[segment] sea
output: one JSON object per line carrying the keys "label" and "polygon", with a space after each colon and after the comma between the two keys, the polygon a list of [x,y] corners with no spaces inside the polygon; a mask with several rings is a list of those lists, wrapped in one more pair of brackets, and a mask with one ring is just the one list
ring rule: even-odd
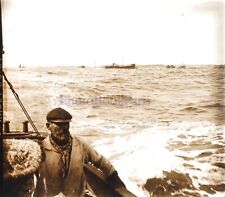
{"label": "sea", "polygon": [[[114,165],[119,175],[129,190],[139,197],[168,197],[172,196],[199,197],[225,197],[225,67],[216,65],[190,65],[169,67],[165,65],[137,65],[135,69],[106,69],[102,67],[76,67],[70,66],[9,68],[4,69],[6,75],[39,130],[48,132],[45,126],[47,112],[56,107],[62,107],[70,112],[73,116],[70,129],[71,133],[89,142]],[[22,128],[21,123],[26,118],[5,81],[4,84],[4,120],[10,120],[10,128],[18,131]]]}

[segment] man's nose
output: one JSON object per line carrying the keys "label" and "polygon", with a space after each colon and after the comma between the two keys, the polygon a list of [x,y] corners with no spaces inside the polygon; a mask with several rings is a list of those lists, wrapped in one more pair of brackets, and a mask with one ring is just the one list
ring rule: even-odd
{"label": "man's nose", "polygon": [[60,129],[64,130],[68,130],[68,126],[66,125],[62,125],[61,124]]}

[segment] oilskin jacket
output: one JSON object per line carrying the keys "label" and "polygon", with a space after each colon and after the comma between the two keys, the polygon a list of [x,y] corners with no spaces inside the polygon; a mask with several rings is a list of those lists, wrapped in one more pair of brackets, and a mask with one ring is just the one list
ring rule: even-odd
{"label": "oilskin jacket", "polygon": [[98,153],[89,145],[76,137],[72,137],[72,146],[70,158],[70,162],[67,176],[64,178],[61,177],[62,162],[60,153],[56,151],[56,150],[51,143],[48,136],[43,142],[43,147],[45,151],[46,157],[41,166],[38,177],[36,196],[46,197],[58,195],[61,191],[66,197],[80,197],[84,195],[86,184],[85,175],[83,170],[84,164],[89,162],[103,171],[107,177],[115,171],[115,169],[103,156]]}

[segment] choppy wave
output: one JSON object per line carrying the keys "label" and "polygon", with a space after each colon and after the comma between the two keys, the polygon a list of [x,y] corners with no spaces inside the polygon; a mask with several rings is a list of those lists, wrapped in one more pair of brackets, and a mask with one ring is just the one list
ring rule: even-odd
{"label": "choppy wave", "polygon": [[152,102],[152,99],[148,98],[133,98],[132,96],[126,95],[108,95],[106,96],[101,96],[100,99],[107,104],[107,103],[110,104],[120,105],[129,104],[141,105],[142,104],[148,104]]}
{"label": "choppy wave", "polygon": [[196,111],[200,110],[196,107],[189,106],[187,107],[183,108],[185,109],[181,109],[181,111]]}
{"label": "choppy wave", "polygon": [[176,196],[201,196],[197,193],[194,193],[193,190],[194,190],[194,186],[192,182],[192,180],[188,174],[179,173],[174,171],[166,172],[168,171],[163,171],[163,177],[159,178],[154,178],[148,179],[145,185],[144,184],[145,189],[149,191],[150,195],[153,197],[158,197],[163,196],[161,197]]}
{"label": "choppy wave", "polygon": [[207,104],[203,106],[200,107],[213,108],[224,108],[225,110],[225,105],[221,103],[214,103],[210,104]]}
{"label": "choppy wave", "polygon": [[[212,185],[204,184],[200,184],[198,189],[195,187],[191,178],[187,173],[185,174],[173,171],[168,172],[164,171],[163,173],[163,177],[161,178],[156,178],[148,179],[145,185],[145,189],[149,191],[150,195],[153,197],[161,197],[176,196],[193,197],[197,197],[208,196],[208,194],[215,194],[218,192],[224,192],[225,190],[225,183]],[[199,192],[199,190],[201,190],[204,192]]]}

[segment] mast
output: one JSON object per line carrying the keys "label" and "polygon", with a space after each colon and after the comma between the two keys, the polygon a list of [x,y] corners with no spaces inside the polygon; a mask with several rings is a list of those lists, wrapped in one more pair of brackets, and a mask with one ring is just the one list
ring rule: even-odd
{"label": "mast", "polygon": [[[1,47],[0,55],[0,86],[0,123],[1,121],[0,128],[0,133],[1,131],[0,140],[0,173],[0,181],[2,184],[3,180],[3,147],[3,77],[2,73],[3,69],[3,45],[2,28],[2,7],[1,0],[0,1],[0,49]],[[1,194],[3,190],[2,185],[0,188],[0,194]]]}

